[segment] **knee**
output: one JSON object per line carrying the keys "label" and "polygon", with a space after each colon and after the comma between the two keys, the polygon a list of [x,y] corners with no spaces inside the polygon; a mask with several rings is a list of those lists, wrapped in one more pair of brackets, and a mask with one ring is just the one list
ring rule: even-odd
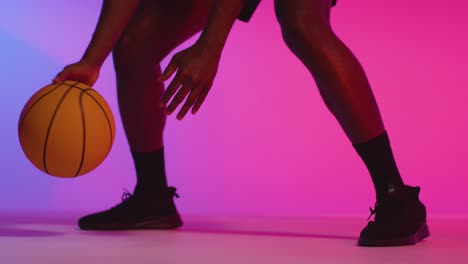
{"label": "knee", "polygon": [[112,52],[113,59],[116,70],[119,71],[123,70],[125,68],[129,68],[137,62],[137,46],[134,41],[134,37],[127,33],[123,33],[123,34],[115,46]]}
{"label": "knee", "polygon": [[117,43],[112,52],[113,59],[116,72],[119,74],[122,72],[127,72],[128,69],[136,68],[143,63],[141,53],[140,55],[141,46],[134,37],[129,34],[123,34]]}
{"label": "knee", "polygon": [[150,47],[146,42],[144,36],[139,36],[138,34],[125,32],[121,37],[113,49],[112,54],[115,69],[117,74],[120,75],[126,74],[134,72],[134,73],[138,72],[140,75],[146,72],[153,75],[152,71],[156,65],[159,65],[160,61],[164,58],[164,54],[160,54],[163,49],[158,49],[158,47]]}
{"label": "knee", "polygon": [[327,39],[333,34],[330,25],[329,18],[324,16],[318,15],[313,12],[291,10],[287,8],[282,8],[281,6],[277,5],[275,9],[276,16],[281,28],[284,41],[293,51],[301,47],[306,47],[309,49],[318,45],[325,44]]}

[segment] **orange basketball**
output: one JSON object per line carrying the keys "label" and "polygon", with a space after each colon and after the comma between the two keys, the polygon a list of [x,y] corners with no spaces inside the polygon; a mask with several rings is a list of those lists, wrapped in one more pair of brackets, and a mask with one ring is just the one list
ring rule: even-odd
{"label": "orange basketball", "polygon": [[18,133],[21,146],[28,159],[38,168],[49,175],[66,178],[76,177],[90,172],[102,163],[110,151],[114,141],[115,133],[115,124],[112,112],[106,101],[98,92],[87,85],[73,81],[65,81],[46,86],[34,94],[28,101],[22,111],[18,125]]}

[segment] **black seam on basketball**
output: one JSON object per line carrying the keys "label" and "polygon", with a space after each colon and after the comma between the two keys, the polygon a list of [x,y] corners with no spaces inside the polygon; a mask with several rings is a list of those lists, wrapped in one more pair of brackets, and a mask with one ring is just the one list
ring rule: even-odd
{"label": "black seam on basketball", "polygon": [[[73,87],[80,88],[81,90],[81,88],[77,86],[75,86],[81,82],[73,81],[64,81],[63,84],[69,86],[69,87]],[[74,82],[73,84],[65,83],[66,82]]]}
{"label": "black seam on basketball", "polygon": [[47,151],[47,147],[50,131],[52,127],[53,122],[58,111],[66,95],[73,89],[69,88],[68,89],[64,94],[57,105],[55,110],[51,118],[48,129],[46,134],[43,152],[43,163],[44,169],[46,173],[50,173],[49,172],[47,168],[46,159]]}
{"label": "black seam on basketball", "polygon": [[113,143],[113,135],[112,126],[109,118],[105,110],[101,105],[88,91],[88,90],[93,91],[93,89],[87,89],[83,92],[85,93],[96,102],[101,109],[107,121],[109,129],[110,136],[109,140],[110,139],[109,145],[108,152],[109,153],[112,147]]}
{"label": "black seam on basketball", "polygon": [[63,82],[59,83],[58,82],[57,86],[52,89],[48,92],[43,95],[34,102],[31,105],[25,114],[22,120],[21,121],[19,129],[21,131],[22,128],[26,118],[29,113],[32,109],[39,101],[52,92],[60,87],[63,83]]}
{"label": "black seam on basketball", "polygon": [[112,140],[113,138],[112,126],[110,122],[110,120],[106,112],[102,106],[88,91],[94,91],[94,89],[90,88],[86,88],[86,89],[76,86],[79,82],[74,83],[76,84],[65,84],[67,85],[71,88],[75,88],[80,90],[90,96],[98,105],[101,109],[104,114],[107,121],[109,127],[110,137],[110,142],[108,152],[110,152],[113,142]]}
{"label": "black seam on basketball", "polygon": [[109,147],[108,152],[110,152],[113,142],[113,135],[112,126],[109,118],[104,108],[88,91],[95,91],[92,89],[86,89],[84,92],[94,100],[98,105],[101,109],[107,121],[109,129],[110,137]]}
{"label": "black seam on basketball", "polygon": [[109,118],[104,108],[98,101],[98,100],[93,97],[88,91],[95,91],[92,89],[82,89],[78,87],[75,87],[81,90],[82,92],[87,94],[90,98],[94,100],[97,105],[99,106],[103,113],[107,121],[109,129],[110,137],[109,152],[111,149],[113,141],[112,143],[113,136],[112,127],[112,126]]}
{"label": "black seam on basketball", "polygon": [[84,160],[85,153],[86,147],[86,127],[84,111],[83,104],[83,96],[84,92],[81,92],[79,98],[79,105],[82,118],[83,138],[82,149],[81,160],[77,171],[74,177],[76,177],[78,176],[83,164]]}

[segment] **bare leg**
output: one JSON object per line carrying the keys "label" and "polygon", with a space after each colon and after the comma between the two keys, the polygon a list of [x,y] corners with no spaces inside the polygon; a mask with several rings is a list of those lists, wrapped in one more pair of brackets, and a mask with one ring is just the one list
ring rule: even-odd
{"label": "bare leg", "polygon": [[344,45],[332,31],[329,21],[331,0],[275,0],[276,14],[281,25],[284,39],[290,49],[305,65],[313,76],[326,105],[336,118],[366,165],[371,175],[378,197],[384,196],[387,192],[397,186],[402,186],[403,182],[395,162],[388,137],[381,118],[378,107],[366,76],[361,66],[350,50]]}
{"label": "bare leg", "polygon": [[309,70],[313,76],[326,105],[336,118],[353,144],[361,143],[370,140],[385,131],[378,107],[366,76],[359,62],[351,52],[332,31],[329,20],[330,14],[331,0],[275,0],[275,7],[278,20],[281,24],[283,36],[287,45]]}
{"label": "bare leg", "polygon": [[122,121],[131,150],[139,152],[149,152],[159,150],[163,145],[163,132],[166,120],[165,108],[160,107],[159,101],[164,91],[164,84],[157,79],[161,74],[160,61],[176,47],[202,29],[210,11],[212,0],[193,1],[143,0],[139,9],[113,52],[114,62],[117,78],[117,86],[119,105]]}
{"label": "bare leg", "polygon": [[168,188],[165,176],[163,142],[163,131],[166,120],[165,109],[160,107],[160,99],[164,90],[163,83],[159,82],[158,78],[161,74],[160,61],[175,47],[202,29],[207,19],[213,0],[174,1],[170,0],[143,0],[137,12],[113,51],[114,63],[117,76],[117,87],[119,106],[123,124],[132,153],[137,173],[137,184],[134,193],[118,205],[108,210],[83,217],[79,221],[80,229],[103,230],[132,229],[161,229],[176,228],[183,225],[174,203],[175,188]]}
{"label": "bare leg", "polygon": [[275,0],[275,5],[277,16],[282,28],[284,39],[291,50],[305,65],[314,77],[321,94],[327,106],[337,119],[368,168],[376,190],[377,200],[376,207],[370,215],[376,214],[375,220],[370,222],[361,232],[358,244],[366,246],[393,246],[414,244],[430,235],[426,223],[426,207],[418,200],[419,188],[404,185],[394,159],[387,134],[384,128],[378,107],[362,67],[351,52],[336,36],[330,28],[329,19],[331,0]]}

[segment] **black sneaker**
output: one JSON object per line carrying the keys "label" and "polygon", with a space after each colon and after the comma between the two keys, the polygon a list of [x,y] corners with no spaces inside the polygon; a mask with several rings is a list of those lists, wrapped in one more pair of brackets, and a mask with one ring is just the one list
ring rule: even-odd
{"label": "black sneaker", "polygon": [[132,195],[127,191],[123,193],[121,203],[108,210],[86,216],[80,219],[78,223],[80,229],[85,230],[122,230],[145,229],[173,229],[181,226],[183,223],[173,201],[174,196],[179,197],[176,193],[175,187],[169,187],[166,192],[150,199],[137,195]]}
{"label": "black sneaker", "polygon": [[412,245],[429,236],[429,231],[426,222],[426,208],[419,200],[418,196],[420,191],[420,187],[414,187],[406,186],[390,189],[385,197],[379,198],[375,205],[375,209],[370,208],[371,214],[368,220],[375,214],[375,221],[369,221],[367,225],[361,232],[358,245],[363,246],[377,246],[375,247]]}

